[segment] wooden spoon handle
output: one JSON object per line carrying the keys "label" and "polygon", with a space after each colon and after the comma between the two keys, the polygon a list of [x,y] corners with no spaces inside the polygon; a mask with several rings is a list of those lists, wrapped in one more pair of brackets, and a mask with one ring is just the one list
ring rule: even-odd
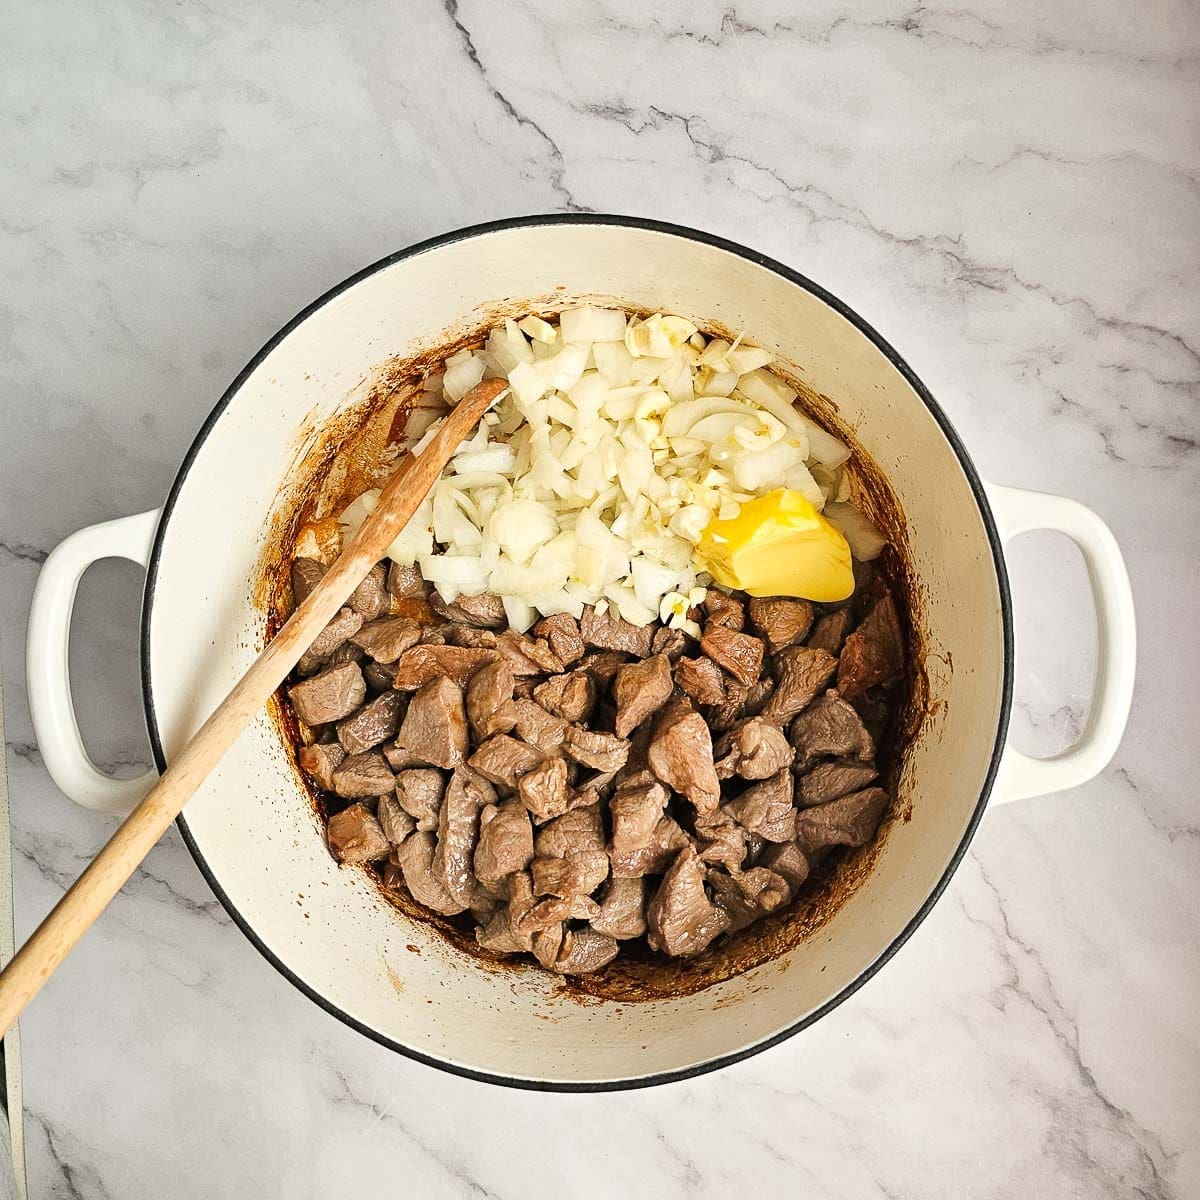
{"label": "wooden spoon handle", "polygon": [[7,1032],[26,1006],[124,884],[247,725],[292,670],[301,655],[365,577],[423,501],[458,445],[474,430],[485,411],[507,385],[503,380],[485,380],[472,389],[446,417],[442,426],[419,456],[407,455],[382,490],[379,502],[333,565],[159,779],[0,974],[0,1036]]}

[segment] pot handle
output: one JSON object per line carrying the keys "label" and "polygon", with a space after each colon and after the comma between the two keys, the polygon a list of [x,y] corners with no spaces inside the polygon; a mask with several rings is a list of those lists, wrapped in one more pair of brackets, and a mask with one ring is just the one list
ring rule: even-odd
{"label": "pot handle", "polygon": [[1054,495],[988,484],[984,485],[1003,543],[1023,533],[1040,529],[1063,533],[1077,545],[1084,559],[1092,589],[1097,618],[1098,640],[1095,683],[1087,724],[1077,744],[1053,757],[1042,759],[1027,756],[1008,744],[1004,751],[992,799],[995,804],[1076,787],[1097,775],[1111,761],[1123,734],[1131,706],[1136,664],[1136,622],[1130,581],[1121,551],[1110,529],[1095,512],[1074,500]]}
{"label": "pot handle", "polygon": [[157,509],[84,528],[66,538],[50,553],[40,572],[32,599],[26,647],[27,689],[34,734],[48,772],[64,795],[82,806],[106,813],[126,814],[144,797],[158,776],[153,770],[135,779],[118,779],[100,772],[87,755],[78,727],[71,694],[69,670],[69,639],[72,610],[80,579],[89,566],[101,559],[119,557],[147,567],[160,513]]}

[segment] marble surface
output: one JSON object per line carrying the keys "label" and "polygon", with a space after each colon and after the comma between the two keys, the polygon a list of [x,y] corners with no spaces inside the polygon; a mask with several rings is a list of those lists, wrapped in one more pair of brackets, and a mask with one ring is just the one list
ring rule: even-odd
{"label": "marble surface", "polygon": [[[106,838],[112,821],[73,808],[46,777],[25,711],[22,640],[31,588],[46,551],[78,526],[159,505],[194,432],[229,380],[279,324],[350,271],[418,238],[495,216],[559,209],[626,211],[684,222],[737,238],[804,270],[866,314],[907,357],[951,415],[987,477],[1077,496],[1109,519],[1127,553],[1141,618],[1141,666],[1132,723],[1115,762],[1089,786],[990,813],[944,900],[885,971],[814,1028],[771,1052],[714,1076],[641,1093],[566,1097],[505,1091],[452,1078],[377,1049],[297,994],[234,929],[172,830],[23,1020],[32,1194],[39,1197],[339,1196],[394,1191],[421,1197],[720,1196],[751,1184],[757,1195],[831,1197],[1200,1196],[1200,821],[1196,809],[1199,648],[1194,628],[1200,466],[1200,12],[1190,0],[1058,5],[1021,0],[629,3],[564,0],[163,5],[61,1],[0,7],[5,151],[0,167],[0,609],[14,811],[18,934],[27,933]],[[1078,556],[1048,536],[1012,548],[1020,647],[1018,743],[1045,752],[1070,742],[1087,703],[1092,627]],[[80,595],[72,652],[82,723],[98,762],[130,773],[146,760],[135,672],[138,572],[110,562],[92,570]]]}

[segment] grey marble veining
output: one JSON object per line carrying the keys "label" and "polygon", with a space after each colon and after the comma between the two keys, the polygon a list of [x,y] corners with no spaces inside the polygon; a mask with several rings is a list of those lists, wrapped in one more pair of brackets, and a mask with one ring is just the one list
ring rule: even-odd
{"label": "grey marble veining", "polygon": [[[943,901],[886,970],[817,1026],[772,1051],[716,1075],[643,1093],[567,1097],[505,1092],[448,1077],[377,1049],[297,994],[236,931],[172,831],[23,1020],[32,1195],[61,1197],[340,1196],[395,1190],[422,1197],[723,1196],[754,1183],[757,1195],[841,1197],[1183,1197],[1200,1195],[1200,826],[1195,793],[1200,647],[1195,631],[1200,424],[1200,11],[1188,0],[1058,5],[1020,1],[600,4],[570,0],[165,5],[63,2],[0,8],[4,156],[0,163],[0,605],[14,817],[18,934],[27,933],[109,834],[111,821],[71,807],[45,776],[24,708],[23,631],[37,566],[61,537],[88,523],[159,505],[194,431],[233,375],[279,325],[350,271],[421,237],[496,216],[557,209],[621,211],[675,220],[734,237],[804,270],[864,313],[926,379],[990,479],[1070,494],[1099,509],[1121,539],[1133,577],[1142,629],[1138,693],[1129,732],[1114,764],[1088,787],[992,812]],[[1074,553],[1047,537],[1013,548],[1021,665],[1015,736],[1042,753],[1069,743],[1084,713],[1091,670],[1087,596]],[[82,722],[98,761],[130,773],[146,760],[135,669],[138,573],[104,563],[84,583],[72,651]]]}

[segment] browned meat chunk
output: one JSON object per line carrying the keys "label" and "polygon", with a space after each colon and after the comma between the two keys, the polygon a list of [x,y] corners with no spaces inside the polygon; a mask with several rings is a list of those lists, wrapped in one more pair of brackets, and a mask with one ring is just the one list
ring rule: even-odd
{"label": "browned meat chunk", "polygon": [[300,766],[320,787],[328,791],[333,791],[333,772],[347,755],[339,744],[329,743],[301,747],[297,755]]}
{"label": "browned meat chunk", "polygon": [[397,745],[409,751],[428,764],[445,768],[455,767],[464,762],[468,741],[462,688],[446,678],[435,678],[420,688],[412,698],[397,737]]}
{"label": "browned meat chunk", "polygon": [[724,807],[744,828],[758,834],[766,840],[777,843],[790,841],[796,837],[796,812],[793,806],[793,780],[790,772],[785,769],[774,776],[748,788],[739,796]]}
{"label": "browned meat chunk", "polygon": [[445,787],[445,780],[440,772],[432,768],[417,768],[402,771],[395,777],[395,793],[401,807],[417,821],[417,829],[422,832],[432,832],[437,828],[439,812]]}
{"label": "browned meat chunk", "polygon": [[612,826],[611,850],[614,855],[628,856],[651,845],[658,822],[665,809],[669,797],[666,788],[656,782],[649,785],[622,790],[610,802]]}
{"label": "browned meat chunk", "polygon": [[745,605],[739,598],[722,591],[715,587],[709,587],[703,605],[707,625],[726,628],[736,631],[743,631],[745,623]]}
{"label": "browned meat chunk", "polygon": [[533,690],[533,698],[547,711],[570,722],[581,722],[588,718],[596,701],[597,691],[593,678],[586,671],[575,671],[552,676]]}
{"label": "browned meat chunk", "polygon": [[643,878],[612,878],[609,883],[600,907],[600,912],[591,921],[592,929],[619,940],[627,940],[642,936],[646,932],[645,909],[645,883]]}
{"label": "browned meat chunk", "polygon": [[327,571],[326,565],[317,559],[299,557],[293,561],[291,569],[291,579],[295,606],[299,606],[308,596]]}
{"label": "browned meat chunk", "polygon": [[750,718],[722,736],[714,749],[718,778],[728,779],[736,775],[748,780],[763,780],[791,765],[794,754],[793,748],[779,728],[759,718]]}
{"label": "browned meat chunk", "polygon": [[616,672],[612,694],[617,706],[614,728],[618,737],[628,737],[633,730],[665,703],[672,693],[673,685],[669,659],[664,655],[656,655],[641,662],[622,665]]}
{"label": "browned meat chunk", "polygon": [[629,852],[611,855],[613,878],[636,878],[651,874],[659,874],[667,868],[677,850],[691,844],[688,836],[673,818],[664,815],[659,819],[649,845]]}
{"label": "browned meat chunk", "polygon": [[732,679],[726,679],[724,700],[719,704],[706,706],[705,715],[711,729],[718,734],[729,731],[745,718],[750,689]]}
{"label": "browned meat chunk", "polygon": [[849,608],[842,608],[822,616],[816,623],[806,643],[810,648],[823,650],[836,657],[840,655],[845,640],[853,625],[853,614]]}
{"label": "browned meat chunk", "polygon": [[610,609],[598,616],[592,606],[585,606],[580,622],[581,634],[585,643],[599,649],[625,652],[643,659],[650,654],[655,628],[651,625],[639,627],[623,620]]}
{"label": "browned meat chunk", "polygon": [[810,864],[804,852],[796,841],[778,844],[767,845],[761,856],[761,865],[773,871],[785,879],[794,892],[804,883],[810,872]]}
{"label": "browned meat chunk", "polygon": [[710,731],[702,716],[690,708],[685,700],[676,700],[667,706],[655,727],[648,749],[648,764],[653,773],[673,790],[684,794],[699,812],[710,812],[717,807],[720,797],[720,786],[714,766]]}
{"label": "browned meat chunk", "polygon": [[512,729],[515,719],[511,704],[513,692],[514,678],[511,668],[504,660],[484,664],[470,679],[466,689],[466,707],[472,734],[480,742],[496,733],[507,733]]}
{"label": "browned meat chunk", "polygon": [[518,699],[513,701],[511,710],[514,717],[515,730],[520,737],[544,752],[551,753],[557,751],[564,741],[568,727],[567,722],[549,713],[533,700]]}
{"label": "browned meat chunk", "polygon": [[564,665],[545,640],[532,638],[511,630],[507,630],[497,635],[497,650],[508,662],[516,676],[561,673],[564,669]]}
{"label": "browned meat chunk", "polygon": [[417,598],[424,599],[426,595],[426,586],[419,568],[415,565],[403,565],[393,562],[388,566],[387,590],[394,599]]}
{"label": "browned meat chunk", "polygon": [[347,603],[364,621],[372,621],[388,612],[390,605],[390,597],[385,589],[386,569],[383,564],[376,564],[352,593]]}
{"label": "browned meat chunk", "polygon": [[493,885],[515,872],[524,871],[532,861],[534,853],[533,832],[528,813],[519,801],[510,800],[498,806],[489,806],[481,812],[479,840],[474,855],[475,874],[484,884]]}
{"label": "browned meat chunk", "polygon": [[337,734],[339,741],[348,754],[360,754],[378,745],[396,733],[405,699],[399,692],[389,691],[378,696],[352,716],[338,723]]}
{"label": "browned meat chunk", "polygon": [[423,761],[411,752],[393,743],[386,744],[383,748],[383,752],[388,764],[393,770],[398,772],[413,767],[424,767]]}
{"label": "browned meat chunk", "polygon": [[[553,970],[555,962],[563,941],[564,927],[560,919],[535,932],[532,936],[532,952],[539,963],[545,970]],[[555,900],[553,901],[544,901],[542,905],[562,907],[565,901]]]}
{"label": "browned meat chunk", "polygon": [[584,928],[577,930],[565,929],[560,947],[549,969],[561,974],[575,975],[593,972],[605,966],[615,958],[619,949],[617,940],[592,929]]}
{"label": "browned meat chunk", "polygon": [[392,690],[392,683],[394,675],[394,668],[390,665],[368,660],[362,667],[364,679],[370,692],[377,694]]}
{"label": "browned meat chunk", "polygon": [[874,754],[874,743],[855,709],[838,695],[836,691],[830,690],[816,700],[794,720],[789,730],[789,737],[796,750],[796,767],[802,771],[818,759],[828,757],[870,759]]}
{"label": "browned meat chunk", "polygon": [[330,817],[328,824],[328,844],[335,858],[344,863],[359,864],[380,861],[388,856],[389,843],[377,819],[366,806],[360,803],[356,803]]}
{"label": "browned meat chunk", "polygon": [[483,629],[503,629],[507,622],[505,610],[501,598],[494,594],[485,592],[475,596],[460,595],[453,603],[446,603],[436,590],[428,598],[434,613],[446,620],[461,623]]}
{"label": "browned meat chunk", "polygon": [[614,782],[618,775],[616,771],[601,771],[575,783],[575,798],[570,802],[570,807],[586,807],[608,798],[612,791]]}
{"label": "browned meat chunk", "polygon": [[603,851],[572,854],[564,858],[534,858],[531,869],[535,895],[551,895],[561,897],[587,896],[607,878],[609,871],[609,859]]}
{"label": "browned meat chunk", "polygon": [[534,747],[505,734],[498,734],[484,742],[469,759],[471,767],[492,782],[511,792],[516,791],[520,778],[542,763],[544,755]]}
{"label": "browned meat chunk", "polygon": [[746,832],[729,814],[721,809],[714,813],[698,815],[694,826],[700,860],[709,863],[721,863],[731,871],[739,870],[747,855]]}
{"label": "browned meat chunk", "polygon": [[563,742],[563,750],[573,760],[596,770],[605,772],[619,770],[626,762],[629,752],[629,742],[614,735],[570,725]]}
{"label": "browned meat chunk", "polygon": [[566,667],[578,662],[583,656],[585,647],[576,619],[568,613],[560,613],[542,619],[533,626],[533,634],[538,638],[545,640],[554,654]]}
{"label": "browned meat chunk", "polygon": [[553,757],[546,759],[523,775],[518,786],[518,792],[522,803],[539,823],[558,817],[567,812],[570,798],[567,763],[562,758]]}
{"label": "browned meat chunk", "polygon": [[796,820],[796,835],[801,847],[810,853],[839,845],[862,846],[874,836],[889,801],[887,792],[875,786],[830,802],[801,810]]}
{"label": "browned meat chunk", "polygon": [[818,765],[798,780],[798,803],[808,806],[826,803],[863,789],[876,778],[877,774],[873,762],[835,761]]}
{"label": "browned meat chunk", "polygon": [[584,656],[578,668],[591,674],[599,689],[603,690],[609,686],[620,666],[629,661],[628,655],[618,651],[596,651]]}
{"label": "browned meat chunk", "polygon": [[786,646],[802,641],[812,625],[814,614],[813,605],[807,600],[779,597],[751,598],[748,605],[750,621],[766,640],[771,652],[775,652]]}
{"label": "browned meat chunk", "polygon": [[481,809],[496,802],[496,794],[490,783],[468,767],[459,765],[454,771],[447,788],[439,814],[437,844],[432,864],[433,875],[456,901],[467,907],[471,905],[477,886],[472,870],[474,854],[479,835]]}
{"label": "browned meat chunk", "polygon": [[747,687],[757,681],[761,672],[764,656],[764,645],[762,640],[711,622],[706,626],[700,646],[708,657],[731,674],[738,682]]}
{"label": "browned meat chunk", "polygon": [[428,832],[418,831],[408,838],[395,852],[396,860],[403,872],[404,881],[414,900],[435,912],[445,915],[454,915],[463,911],[468,907],[465,903],[460,903],[434,874],[432,870],[436,846],[434,835]]}
{"label": "browned meat chunk", "polygon": [[729,927],[730,921],[728,914],[711,903],[704,889],[704,872],[693,848],[689,845],[678,852],[647,909],[648,941],[651,948],[672,956],[690,956],[702,952],[712,941]]}
{"label": "browned meat chunk", "polygon": [[400,804],[394,793],[380,796],[378,801],[377,818],[384,833],[389,842],[399,846],[412,833],[416,830],[416,821]]}
{"label": "browned meat chunk", "polygon": [[588,897],[574,896],[570,897],[551,897],[537,902],[514,923],[517,933],[534,933],[534,952],[538,955],[538,941],[536,934],[549,929],[568,919],[591,919],[599,910],[599,906]]}
{"label": "browned meat chunk", "polygon": [[605,848],[603,820],[599,808],[594,806],[573,810],[551,821],[537,831],[535,838],[535,852],[538,858],[564,858],[574,855],[595,852],[603,853]]}
{"label": "browned meat chunk", "polygon": [[670,662],[674,663],[686,652],[688,645],[688,637],[682,630],[660,625],[656,630],[652,642],[652,653],[656,655],[665,655]]}
{"label": "browned meat chunk", "polygon": [[708,875],[708,882],[713,887],[715,903],[730,915],[730,932],[736,932],[787,903],[792,895],[787,880],[767,868],[757,867],[733,876],[715,870]]}
{"label": "browned meat chunk", "polygon": [[382,795],[393,790],[395,777],[382,754],[374,750],[346,757],[332,773],[333,791],[344,798],[362,798]]}
{"label": "browned meat chunk", "polygon": [[290,688],[288,694],[300,719],[311,727],[343,719],[361,705],[366,695],[366,685],[358,663],[346,663],[329,669]]}
{"label": "browned meat chunk", "polygon": [[885,594],[854,632],[847,637],[839,660],[837,685],[839,693],[846,699],[854,699],[873,687],[893,682],[901,677],[904,664],[903,638],[895,605],[890,594]]}
{"label": "browned meat chunk", "polygon": [[530,933],[519,933],[516,927],[519,921],[529,913],[535,903],[529,873],[522,870],[509,876],[500,887],[506,891],[508,903],[493,916],[485,929],[476,929],[477,942],[486,948],[507,953],[530,951],[532,947],[532,937]]}
{"label": "browned meat chunk", "polygon": [[396,662],[402,653],[419,642],[421,638],[421,628],[416,622],[404,617],[389,617],[364,624],[350,639],[356,645],[360,647],[377,663],[387,664]]}
{"label": "browned meat chunk", "polygon": [[479,648],[495,650],[498,646],[498,639],[494,631],[466,624],[456,623],[443,626],[445,644],[479,649]]}
{"label": "browned meat chunk", "polygon": [[780,651],[775,660],[777,685],[761,711],[761,717],[781,726],[806,707],[831,680],[839,661],[823,651],[800,646],[790,646]]}
{"label": "browned meat chunk", "polygon": [[404,651],[398,659],[394,686],[401,690],[415,690],[438,678],[446,678],[462,688],[476,671],[486,664],[497,661],[497,652],[492,650],[452,646],[419,645]]}
{"label": "browned meat chunk", "polygon": [[708,705],[717,705],[724,702],[726,693],[724,675],[719,666],[708,658],[702,657],[697,659],[689,658],[681,658],[676,662],[674,672],[675,684],[697,704]]}

